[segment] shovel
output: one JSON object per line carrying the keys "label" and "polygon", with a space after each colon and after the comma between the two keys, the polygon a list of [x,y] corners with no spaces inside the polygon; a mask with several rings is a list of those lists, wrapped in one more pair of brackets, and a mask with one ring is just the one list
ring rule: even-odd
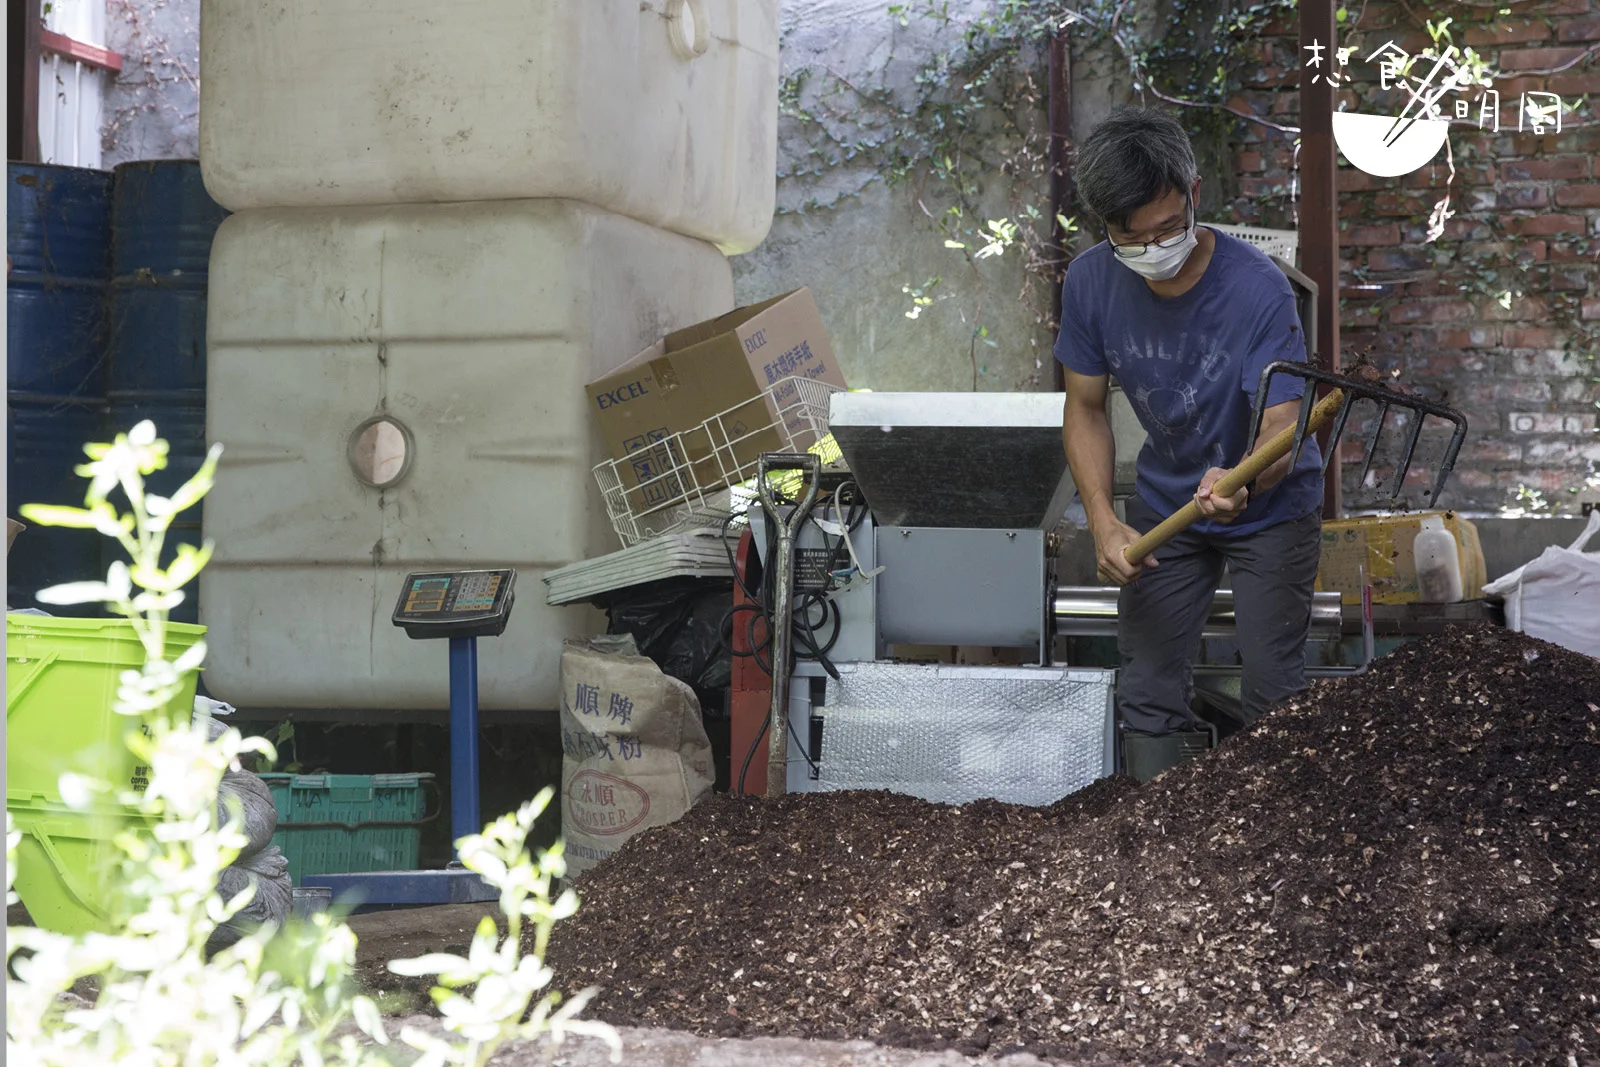
{"label": "shovel", "polygon": [[[1264,370],[1257,392],[1252,423],[1252,441],[1259,437],[1272,376],[1283,373],[1307,381],[1296,425],[1282,431],[1253,452],[1214,484],[1213,493],[1228,498],[1254,483],[1261,473],[1292,451],[1296,463],[1306,440],[1332,421],[1334,425],[1323,460],[1324,475],[1334,457],[1354,402],[1368,398],[1379,405],[1379,415],[1366,447],[1360,480],[1364,482],[1371,468],[1390,408],[1415,411],[1418,415],[1404,443],[1390,495],[1391,506],[1396,503],[1428,415],[1447,420],[1455,426],[1427,504],[1431,507],[1437,500],[1452,471],[1467,430],[1465,417],[1454,409],[1352,377],[1337,375],[1299,363],[1278,360]],[[1135,565],[1204,516],[1192,500],[1123,551],[1128,562]],[[1318,402],[1312,383],[1332,386],[1331,391]]]}
{"label": "shovel", "polygon": [[[817,493],[820,462],[818,455],[808,453],[762,453],[758,463],[758,498],[778,538],[771,562],[774,572],[774,604],[772,608],[770,658],[772,686],[768,742],[768,775],[766,797],[774,798],[785,794],[787,782],[788,709],[792,658],[794,544]],[[803,481],[797,503],[785,517],[782,513],[768,475],[780,471],[801,471]]]}

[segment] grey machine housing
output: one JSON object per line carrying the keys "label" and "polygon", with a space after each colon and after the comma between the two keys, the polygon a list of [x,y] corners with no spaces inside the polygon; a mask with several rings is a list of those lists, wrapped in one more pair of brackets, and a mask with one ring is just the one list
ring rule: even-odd
{"label": "grey machine housing", "polygon": [[[1111,697],[1114,671],[1052,667],[1053,560],[1045,542],[1074,493],[1061,445],[1062,400],[1059,394],[853,393],[833,396],[829,428],[870,511],[850,537],[861,572],[833,595],[842,623],[829,657],[832,673],[816,662],[798,661],[789,702],[788,789],[887,789],[950,804],[988,797],[1015,803],[1047,804],[1115,770]],[[971,666],[893,662],[894,648],[905,644],[1027,648],[1037,666]],[[822,505],[796,540],[799,552],[836,552],[844,516]],[[757,508],[750,517],[757,547],[766,551],[765,520]]]}

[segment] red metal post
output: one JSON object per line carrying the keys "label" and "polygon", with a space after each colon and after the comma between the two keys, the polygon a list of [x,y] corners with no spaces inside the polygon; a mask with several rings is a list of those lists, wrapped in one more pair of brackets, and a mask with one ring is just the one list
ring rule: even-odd
{"label": "red metal post", "polygon": [[[1299,155],[1300,198],[1298,224],[1301,270],[1318,284],[1318,352],[1307,354],[1330,371],[1339,370],[1339,248],[1336,176],[1337,152],[1332,133],[1332,115],[1336,106],[1336,90],[1329,75],[1333,72],[1337,42],[1336,0],[1299,0],[1301,79],[1299,92],[1301,139]],[[1342,512],[1340,465],[1337,459],[1329,464],[1324,493],[1324,520],[1338,519]],[[1329,445],[1325,431],[1321,438],[1324,449]],[[1313,66],[1309,61],[1320,55],[1321,63]]]}
{"label": "red metal post", "polygon": [[751,610],[737,610],[733,616],[730,697],[730,792],[761,797],[766,792],[768,759],[763,730],[770,718],[772,679],[751,655],[752,617],[754,621],[753,637],[758,646],[767,644],[765,620],[742,590],[760,581],[758,557],[751,533],[747,530],[741,538],[735,557],[741,583],[735,582],[733,606],[749,605]]}

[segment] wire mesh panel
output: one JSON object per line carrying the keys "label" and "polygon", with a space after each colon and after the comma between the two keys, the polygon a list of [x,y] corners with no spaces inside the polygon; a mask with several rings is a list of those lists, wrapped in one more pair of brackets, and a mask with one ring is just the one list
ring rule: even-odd
{"label": "wire mesh panel", "polygon": [[1291,265],[1295,264],[1298,241],[1298,231],[1271,229],[1247,226],[1205,223],[1208,227],[1230,235],[1254,245],[1267,254],[1277,256]]}
{"label": "wire mesh panel", "polygon": [[[611,523],[624,545],[630,546],[656,536],[690,529],[720,526],[732,514],[742,514],[755,494],[742,485],[755,478],[761,453],[776,451],[819,451],[825,464],[838,456],[827,440],[829,398],[840,388],[807,378],[785,378],[773,383],[756,401],[747,401],[711,417],[692,429],[641,440],[625,458],[606,460],[593,468]],[[765,412],[752,425],[751,411]]]}
{"label": "wire mesh panel", "polygon": [[827,683],[827,706],[817,710],[823,722],[818,784],[824,789],[887,790],[941,803],[964,803],[984,798],[1035,806],[1046,806],[1114,772],[1111,700],[1115,671],[1027,667],[966,667],[879,663],[840,664],[841,679]]}

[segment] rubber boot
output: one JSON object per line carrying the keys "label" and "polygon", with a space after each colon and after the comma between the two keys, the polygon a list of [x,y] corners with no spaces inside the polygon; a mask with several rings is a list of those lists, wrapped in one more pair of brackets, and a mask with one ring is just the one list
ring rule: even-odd
{"label": "rubber boot", "polygon": [[1139,782],[1147,782],[1185,761],[1204,754],[1211,748],[1211,733],[1204,731],[1180,731],[1162,735],[1153,735],[1125,729],[1123,735],[1125,774]]}

